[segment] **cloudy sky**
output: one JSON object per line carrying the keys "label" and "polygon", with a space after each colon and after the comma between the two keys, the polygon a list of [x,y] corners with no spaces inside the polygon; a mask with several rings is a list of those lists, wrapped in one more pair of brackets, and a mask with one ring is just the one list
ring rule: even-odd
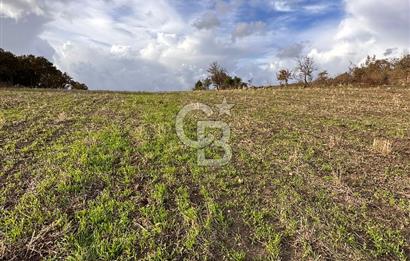
{"label": "cloudy sky", "polygon": [[231,73],[257,84],[275,83],[275,74],[281,67],[292,67],[296,56],[308,55],[314,58],[321,69],[326,69],[333,74],[346,70],[350,62],[358,64],[369,54],[374,54],[381,58],[399,56],[410,50],[410,0],[206,0],[0,0],[1,32],[0,47],[18,54],[32,54],[45,56],[77,80],[86,83],[91,89],[167,91],[190,89],[197,79],[205,76],[207,65],[214,61],[221,62]]}

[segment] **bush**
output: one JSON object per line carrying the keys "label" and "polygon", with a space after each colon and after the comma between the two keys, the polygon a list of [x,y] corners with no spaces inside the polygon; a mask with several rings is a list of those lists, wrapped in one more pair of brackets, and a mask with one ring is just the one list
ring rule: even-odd
{"label": "bush", "polygon": [[[410,55],[404,55],[402,58],[390,60],[384,59],[378,59],[374,56],[372,57],[368,56],[365,62],[360,66],[354,66],[349,69],[349,71],[339,75],[333,79],[329,79],[329,83],[336,85],[350,85],[348,84],[357,85],[369,86],[392,85],[410,85]],[[316,82],[320,82],[319,78]]]}
{"label": "bush", "polygon": [[198,80],[193,89],[195,91],[203,91],[208,90],[210,89],[210,85],[212,84],[210,79],[208,78],[204,79],[203,81],[199,80]]}

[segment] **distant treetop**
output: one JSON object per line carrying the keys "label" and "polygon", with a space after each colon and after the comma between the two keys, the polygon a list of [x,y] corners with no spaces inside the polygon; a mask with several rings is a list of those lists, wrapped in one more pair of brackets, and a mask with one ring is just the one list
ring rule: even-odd
{"label": "distant treetop", "polygon": [[10,52],[4,50],[0,48],[0,83],[3,83],[7,86],[21,86],[31,88],[39,88],[62,89],[69,87],[72,89],[88,90],[88,87],[84,84],[74,81],[71,77],[57,69],[50,61],[43,57],[38,57],[30,55],[17,56]]}

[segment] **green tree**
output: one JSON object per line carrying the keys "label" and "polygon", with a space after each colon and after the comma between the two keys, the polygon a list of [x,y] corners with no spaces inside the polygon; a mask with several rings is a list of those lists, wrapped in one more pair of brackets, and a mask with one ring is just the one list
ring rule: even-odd
{"label": "green tree", "polygon": [[204,90],[209,90],[212,84],[212,82],[210,78],[207,78],[202,81],[202,82]]}
{"label": "green tree", "polygon": [[199,91],[204,90],[204,86],[201,80],[198,80],[195,85],[193,90],[195,91]]}
{"label": "green tree", "polygon": [[280,83],[282,85],[288,86],[289,81],[292,77],[292,72],[288,69],[281,69],[277,74],[277,79]]}
{"label": "green tree", "polygon": [[38,57],[30,55],[17,56],[0,48],[0,82],[4,82],[13,85],[19,85],[34,88],[53,88],[58,89],[63,88],[68,84],[72,85],[74,89],[88,89],[86,85],[74,81],[67,74],[60,71],[49,61],[43,57]]}
{"label": "green tree", "polygon": [[230,78],[225,69],[216,62],[215,62],[211,64],[208,69],[209,77],[213,84],[217,90],[223,89],[225,86],[225,85],[229,79]]}
{"label": "green tree", "polygon": [[13,54],[9,52],[7,52],[2,49],[0,49],[0,82],[8,83],[12,84],[14,83],[18,68],[18,61],[17,57]]}

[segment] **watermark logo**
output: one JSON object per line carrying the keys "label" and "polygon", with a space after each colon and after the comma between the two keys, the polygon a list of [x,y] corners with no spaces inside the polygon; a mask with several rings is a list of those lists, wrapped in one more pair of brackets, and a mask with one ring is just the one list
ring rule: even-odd
{"label": "watermark logo", "polygon": [[[197,158],[199,166],[213,166],[217,167],[225,165],[229,163],[232,157],[232,150],[229,144],[230,136],[230,128],[228,124],[222,121],[197,121],[197,140],[193,140],[186,135],[184,129],[184,120],[188,114],[194,111],[202,111],[208,117],[210,117],[215,113],[210,106],[200,103],[194,103],[185,106],[178,114],[176,118],[176,131],[178,136],[182,143],[192,148],[197,149]],[[223,149],[224,153],[223,157],[220,159],[207,159],[206,156],[205,149],[211,147],[211,146]],[[235,106],[232,104],[228,104],[225,97],[223,103],[215,106],[219,109],[219,116],[227,115],[231,117],[231,109]],[[212,134],[206,134],[206,129],[218,129],[222,131],[222,136],[219,140]]]}

